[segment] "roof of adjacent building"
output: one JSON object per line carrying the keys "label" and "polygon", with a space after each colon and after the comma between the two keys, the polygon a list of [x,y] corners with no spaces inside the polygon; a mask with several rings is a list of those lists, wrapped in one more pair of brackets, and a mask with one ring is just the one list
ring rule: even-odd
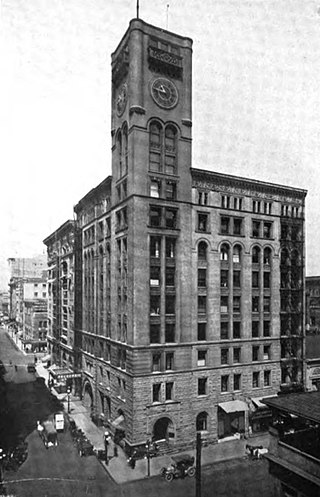
{"label": "roof of adjacent building", "polygon": [[319,359],[320,361],[320,334],[317,334],[313,335],[307,335],[306,338],[306,358],[309,359]]}
{"label": "roof of adjacent building", "polygon": [[286,395],[282,395],[275,397],[262,399],[262,402],[271,408],[290,414],[316,422],[320,422],[320,391],[313,392],[293,393]]}

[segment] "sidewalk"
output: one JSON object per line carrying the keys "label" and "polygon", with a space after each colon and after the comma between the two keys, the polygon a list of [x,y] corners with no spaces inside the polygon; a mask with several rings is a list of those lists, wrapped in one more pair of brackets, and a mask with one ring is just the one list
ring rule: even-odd
{"label": "sidewalk", "polygon": [[[261,445],[268,448],[269,438],[268,432],[257,436],[253,436],[248,440],[243,440],[235,439],[221,442],[202,448],[201,461],[203,466],[216,462],[240,458],[243,458],[246,454],[245,447],[247,443],[254,445]],[[102,461],[101,462],[109,474],[116,483],[123,483],[143,479],[147,477],[147,465],[148,463],[146,459],[137,460],[134,470],[127,464],[127,457],[123,450],[117,445],[118,457],[114,457],[114,444],[111,440],[108,451],[109,459],[108,465]],[[104,450],[104,445],[103,436],[106,428],[98,427],[91,421],[90,416],[86,409],[78,399],[73,398],[70,402],[70,418],[74,420],[77,426],[83,430],[87,437],[93,445],[95,450]],[[171,460],[170,454],[156,457],[150,459],[150,476],[158,476],[162,467],[168,466]],[[67,412],[67,399],[62,394],[59,397],[63,402]],[[182,452],[195,456],[195,449]]]}

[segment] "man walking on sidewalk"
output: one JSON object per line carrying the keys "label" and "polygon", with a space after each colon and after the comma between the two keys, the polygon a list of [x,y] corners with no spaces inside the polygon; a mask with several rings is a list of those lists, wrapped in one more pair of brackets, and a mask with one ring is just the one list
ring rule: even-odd
{"label": "man walking on sidewalk", "polygon": [[105,455],[105,461],[108,466],[108,448],[110,440],[110,436],[108,431],[105,431],[104,436]]}

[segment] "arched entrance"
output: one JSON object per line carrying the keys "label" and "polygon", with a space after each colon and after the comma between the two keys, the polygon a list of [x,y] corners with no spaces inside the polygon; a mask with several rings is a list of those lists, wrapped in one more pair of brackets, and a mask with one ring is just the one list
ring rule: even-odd
{"label": "arched entrance", "polygon": [[175,432],[174,427],[172,422],[169,418],[165,417],[161,417],[163,418],[158,419],[154,425],[153,432],[153,438],[155,441],[160,440],[166,439],[167,440],[174,439],[175,435]]}
{"label": "arched entrance", "polygon": [[93,394],[91,385],[87,382],[84,387],[83,400],[83,405],[87,408],[91,410],[92,410],[93,406]]}

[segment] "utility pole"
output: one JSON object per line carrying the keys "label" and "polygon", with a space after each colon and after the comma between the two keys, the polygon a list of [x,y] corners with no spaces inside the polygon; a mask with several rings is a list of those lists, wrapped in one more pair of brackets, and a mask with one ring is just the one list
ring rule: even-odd
{"label": "utility pole", "polygon": [[196,446],[196,497],[201,497],[201,448],[202,446],[201,433],[197,433]]}
{"label": "utility pole", "polygon": [[150,477],[150,449],[151,441],[148,439],[145,446],[146,447],[147,455],[147,476]]}

